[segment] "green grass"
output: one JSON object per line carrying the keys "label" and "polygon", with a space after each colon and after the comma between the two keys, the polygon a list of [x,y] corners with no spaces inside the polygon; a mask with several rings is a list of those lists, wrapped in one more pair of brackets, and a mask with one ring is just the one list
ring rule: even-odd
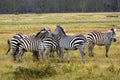
{"label": "green grass", "polygon": [[[11,14],[0,15],[0,53],[1,51],[0,60],[0,79],[3,80],[42,80],[71,80],[120,80],[120,42],[119,37],[120,39],[119,33],[120,29],[120,13],[56,13],[50,14],[21,14],[17,15]],[[88,56],[87,46],[86,45],[85,51],[86,55],[85,60],[85,64],[81,63],[80,61],[81,57],[79,52],[78,50],[76,51],[70,50],[70,63],[67,63],[66,53],[64,57],[64,62],[62,63],[57,62],[57,58],[51,59],[47,63],[44,58],[44,61],[33,62],[32,53],[28,52],[26,52],[23,56],[23,61],[22,63],[14,62],[12,59],[11,51],[8,55],[4,55],[8,48],[7,41],[7,40],[11,38],[14,34],[19,33],[23,33],[29,35],[30,35],[37,32],[43,28],[43,27],[47,26],[53,31],[54,31],[56,24],[60,24],[66,31],[67,35],[83,34],[85,35],[85,37],[88,32],[93,30],[102,31],[104,32],[109,30],[112,26],[113,27],[117,28],[117,42],[112,44],[109,51],[109,56],[107,59],[105,56],[105,48],[103,47],[95,46],[94,51],[93,49],[94,57],[92,58]],[[110,15],[118,15],[119,17],[106,17]]]}

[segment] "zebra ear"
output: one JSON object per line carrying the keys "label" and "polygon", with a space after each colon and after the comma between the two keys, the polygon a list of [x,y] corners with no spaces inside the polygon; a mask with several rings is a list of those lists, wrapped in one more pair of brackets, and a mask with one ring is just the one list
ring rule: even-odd
{"label": "zebra ear", "polygon": [[60,26],[60,24],[55,25],[58,26]]}
{"label": "zebra ear", "polygon": [[65,32],[66,32],[65,28],[64,31]]}
{"label": "zebra ear", "polygon": [[45,27],[45,30],[49,31],[51,30],[47,27]]}
{"label": "zebra ear", "polygon": [[114,29],[115,32],[118,30]]}

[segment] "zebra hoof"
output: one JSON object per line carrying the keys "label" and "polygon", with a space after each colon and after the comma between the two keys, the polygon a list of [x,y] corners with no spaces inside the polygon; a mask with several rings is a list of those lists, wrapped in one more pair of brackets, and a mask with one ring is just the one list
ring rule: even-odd
{"label": "zebra hoof", "polygon": [[105,56],[108,58],[108,55]]}
{"label": "zebra hoof", "polygon": [[63,63],[63,60],[60,61]]}
{"label": "zebra hoof", "polygon": [[89,55],[89,57],[94,57],[94,55]]}
{"label": "zebra hoof", "polygon": [[94,57],[94,55],[90,56],[93,57]]}
{"label": "zebra hoof", "polygon": [[69,63],[70,63],[69,59],[68,62]]}
{"label": "zebra hoof", "polygon": [[86,55],[84,52],[84,57]]}
{"label": "zebra hoof", "polygon": [[22,61],[20,60],[18,60],[18,63],[22,63]]}

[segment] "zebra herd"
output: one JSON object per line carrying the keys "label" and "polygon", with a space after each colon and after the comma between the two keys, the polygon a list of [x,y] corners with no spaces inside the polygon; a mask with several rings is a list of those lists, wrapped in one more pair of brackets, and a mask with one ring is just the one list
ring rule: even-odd
{"label": "zebra herd", "polygon": [[52,56],[54,56],[54,52],[56,51],[57,55],[60,59],[62,62],[63,60],[64,54],[64,50],[66,50],[67,54],[67,58],[68,62],[70,61],[69,57],[69,53],[68,50],[79,50],[79,52],[82,58],[82,62],[84,62],[84,59],[85,55],[84,50],[88,42],[88,48],[89,56],[93,56],[92,51],[95,45],[104,46],[106,47],[106,57],[108,57],[108,51],[112,42],[114,41],[115,43],[116,39],[116,29],[111,29],[107,32],[105,33],[93,31],[89,33],[88,34],[86,38],[83,34],[82,36],[82,34],[71,36],[66,35],[66,34],[63,28],[59,25],[57,25],[53,33],[48,27],[43,28],[42,30],[35,34],[31,35],[30,36],[19,33],[14,35],[11,40],[8,40],[9,48],[6,53],[7,55],[11,48],[12,50],[12,55],[14,60],[20,62],[22,61],[22,55],[26,52],[32,52],[33,58],[35,60],[43,60],[43,55],[45,51],[46,53],[46,60],[48,60],[49,55]]}

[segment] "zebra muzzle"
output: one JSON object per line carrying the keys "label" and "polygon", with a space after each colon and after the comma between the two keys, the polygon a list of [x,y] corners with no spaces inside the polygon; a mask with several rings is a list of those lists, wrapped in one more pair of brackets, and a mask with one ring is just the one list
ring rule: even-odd
{"label": "zebra muzzle", "polygon": [[116,39],[114,37],[114,42],[116,42]]}

